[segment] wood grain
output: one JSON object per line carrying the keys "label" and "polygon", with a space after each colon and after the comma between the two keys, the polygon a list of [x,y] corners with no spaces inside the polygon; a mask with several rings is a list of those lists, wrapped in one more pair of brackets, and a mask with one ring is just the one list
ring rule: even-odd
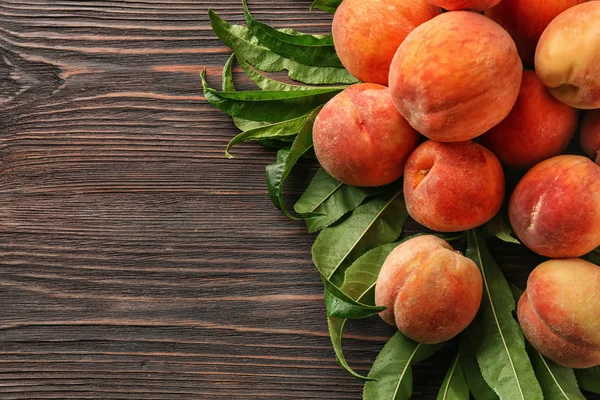
{"label": "wood grain", "polygon": [[[301,223],[289,221],[270,204],[264,182],[264,167],[274,160],[274,151],[246,143],[234,149],[235,160],[224,159],[224,147],[236,131],[229,118],[204,102],[198,74],[204,67],[213,86],[229,54],[210,29],[206,10],[211,7],[231,22],[243,22],[240,0],[142,1],[0,0],[0,318],[0,399],[361,399],[362,386],[338,367],[328,338],[321,283],[311,263],[309,250],[313,239]],[[322,34],[328,32],[331,15],[308,11],[310,1],[263,1],[249,2],[255,16],[264,22]],[[392,330],[377,320],[353,322],[344,343],[350,363],[360,372],[365,373]],[[452,355],[448,349],[429,362],[415,368],[415,399],[433,399]],[[501,246],[494,249],[511,276],[520,281],[537,259],[524,251],[511,251]],[[297,197],[309,178],[310,162],[304,162],[305,172],[293,175],[288,194]],[[236,68],[236,78],[242,88],[250,87]]]}

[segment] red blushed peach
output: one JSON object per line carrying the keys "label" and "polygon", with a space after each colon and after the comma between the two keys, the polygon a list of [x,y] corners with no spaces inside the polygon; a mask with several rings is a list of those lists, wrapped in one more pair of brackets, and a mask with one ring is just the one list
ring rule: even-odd
{"label": "red blushed peach", "polygon": [[586,113],[583,120],[580,132],[580,137],[581,145],[587,155],[593,159],[600,155],[600,110],[593,110]]}
{"label": "red blushed peach", "polygon": [[321,166],[333,177],[346,184],[358,186],[377,186],[384,185],[397,179],[402,175],[407,157],[418,144],[419,136],[396,110],[391,100],[388,88],[375,84],[357,84],[349,87],[329,101],[320,112],[315,121],[313,132],[314,149]]}
{"label": "red blushed peach", "polygon": [[501,25],[505,29],[509,32],[515,42],[521,57],[528,65],[533,65],[536,46],[544,30],[553,19],[561,13],[569,8],[585,2],[588,0],[502,0],[498,5],[485,11],[485,15]]}
{"label": "red blushed peach", "polygon": [[548,26],[540,38],[535,55],[535,65],[538,76],[556,98],[568,105],[582,109],[591,109],[600,108],[600,1],[591,1],[568,9],[555,18]]}
{"label": "red blushed peach", "polygon": [[528,278],[527,287],[519,302],[517,311],[520,324],[527,339],[540,353],[561,365],[571,368],[587,368],[600,364],[600,267],[580,259],[563,259],[544,262],[534,269]]}
{"label": "red blushed peach", "polygon": [[451,339],[467,327],[474,318],[479,308],[482,296],[482,278],[479,270],[473,261],[454,251],[446,241],[432,235],[423,235],[408,240],[397,247],[390,253],[380,271],[375,290],[375,301],[377,305],[388,307],[379,316],[390,325],[396,325],[403,334],[418,342],[431,344],[438,343]]}
{"label": "red blushed peach", "polygon": [[500,0],[429,0],[432,5],[438,6],[445,9],[450,11],[461,10],[483,11],[498,4]]}
{"label": "red blushed peach", "polygon": [[533,71],[524,71],[520,92],[514,107],[506,118],[487,133],[481,137],[480,143],[492,151],[504,165],[518,169],[526,169],[548,158],[558,155],[564,151],[575,134],[578,121],[578,111],[554,98]]}
{"label": "red blushed peach", "polygon": [[478,226],[490,220],[499,211],[505,192],[505,182],[502,167],[494,154],[482,146],[471,141],[452,143],[428,141],[419,146],[410,156],[406,163],[404,183],[404,192],[407,208],[411,217],[421,224],[435,231],[448,232],[464,231]]}
{"label": "red blushed peach", "polygon": [[533,251],[544,256],[555,258],[579,257],[591,251],[600,245],[600,167],[583,156],[563,155],[551,158],[540,163],[530,169],[517,185],[509,201],[509,216],[512,227],[521,241]]}
{"label": "red blushed peach", "polygon": [[440,9],[429,4],[427,0],[346,0],[337,8],[332,25],[332,30],[335,48],[342,63],[351,74],[363,81],[387,85],[390,63],[397,49],[408,34],[417,26],[441,13]]}
{"label": "red blushed peach", "polygon": [[513,41],[501,27],[489,19],[477,13],[465,11],[445,13],[421,25],[409,34],[395,55],[391,65],[389,83],[393,101],[400,112],[416,130],[433,140],[448,142],[468,140],[483,134],[506,117],[516,101],[521,83],[522,65]]}

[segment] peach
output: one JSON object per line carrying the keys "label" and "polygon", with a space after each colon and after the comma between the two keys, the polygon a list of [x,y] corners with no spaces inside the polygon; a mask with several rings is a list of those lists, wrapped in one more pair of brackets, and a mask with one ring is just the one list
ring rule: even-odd
{"label": "peach", "polygon": [[553,19],[561,13],[569,8],[587,1],[588,0],[502,0],[498,5],[485,11],[485,15],[501,25],[505,29],[509,32],[515,42],[521,57],[528,65],[533,65],[536,46],[544,30]]}
{"label": "peach", "polygon": [[548,158],[558,155],[564,151],[575,134],[578,122],[578,111],[554,98],[533,71],[524,71],[520,92],[514,107],[506,118],[487,133],[481,137],[480,143],[492,151],[504,165],[518,169],[526,169]]}
{"label": "peach", "polygon": [[429,0],[431,4],[445,9],[450,11],[461,10],[467,10],[480,11],[485,10],[498,4],[500,0]]}
{"label": "peach", "polygon": [[600,267],[586,261],[574,258],[570,259],[546,261],[535,268],[528,278],[527,287],[518,304],[517,314],[522,329],[529,342],[541,353],[559,364],[571,368],[586,368],[600,365]]}
{"label": "peach", "polygon": [[581,145],[587,155],[593,159],[600,155],[600,110],[593,110],[587,112],[584,116],[580,132],[580,137]]}
{"label": "peach", "polygon": [[426,0],[346,0],[337,8],[332,25],[332,31],[335,48],[341,62],[352,75],[365,82],[387,85],[390,64],[397,49],[408,34],[419,25],[441,13],[441,9],[433,6]]}
{"label": "peach", "polygon": [[350,86],[330,100],[322,109],[316,119],[313,129],[313,138],[316,155],[322,167],[333,177],[346,184],[358,186],[378,186],[387,184],[402,176],[406,159],[418,144],[419,136],[396,110],[391,100],[389,89],[381,85],[364,83]]}
{"label": "peach", "polygon": [[533,251],[541,255],[554,258],[562,258],[579,257],[591,251],[600,245],[600,167],[587,158],[573,155],[560,155],[541,162],[528,171],[517,185],[509,201],[509,220],[516,234],[522,242]]}
{"label": "peach", "polygon": [[591,109],[600,108],[600,1],[590,1],[568,9],[555,18],[548,26],[540,38],[535,55],[535,66],[539,77],[555,97],[566,104],[582,109]]}
{"label": "peach", "polygon": [[390,70],[389,85],[394,103],[400,112],[415,129],[430,139],[444,142],[463,141],[479,136],[500,122],[508,115],[518,96],[522,73],[522,66],[513,40],[499,25],[479,14],[467,11],[447,12],[421,25],[409,34],[394,56]]}
{"label": "peach", "polygon": [[423,235],[408,240],[398,246],[389,254],[379,274],[375,290],[375,301],[377,305],[388,307],[379,316],[390,325],[396,325],[403,334],[418,342],[431,344],[438,343],[451,339],[467,327],[474,318],[479,308],[482,296],[482,278],[476,263],[457,252],[444,240],[432,235]]}
{"label": "peach", "polygon": [[408,158],[405,169],[404,192],[407,208],[411,217],[419,223],[435,231],[447,232],[464,231],[478,226],[490,220],[500,209],[505,191],[505,183],[503,171],[499,161],[494,154],[482,146],[472,141],[449,143],[427,141],[419,146]]}

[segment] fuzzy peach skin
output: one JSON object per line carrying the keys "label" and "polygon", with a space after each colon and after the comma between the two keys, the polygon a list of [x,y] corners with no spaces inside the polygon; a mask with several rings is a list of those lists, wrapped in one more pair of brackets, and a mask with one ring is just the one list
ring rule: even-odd
{"label": "fuzzy peach skin", "polygon": [[468,140],[483,134],[506,117],[516,101],[521,83],[522,65],[512,38],[498,25],[480,14],[467,11],[456,11],[443,14],[421,25],[409,34],[395,55],[390,68],[389,85],[393,101],[400,112],[416,130],[432,140],[448,142]]}
{"label": "fuzzy peach skin", "polygon": [[499,211],[505,192],[504,173],[499,161],[494,154],[482,146],[472,141],[449,143],[427,141],[419,146],[410,156],[406,164],[404,182],[404,192],[407,208],[411,217],[419,223],[435,231],[446,232],[464,231],[478,226],[490,220]]}
{"label": "fuzzy peach skin", "polygon": [[529,65],[533,65],[536,46],[540,37],[545,29],[552,20],[561,13],[569,8],[585,2],[588,0],[502,0],[498,5],[485,11],[485,15],[501,25],[505,29],[508,31],[513,38],[523,61]]}
{"label": "fuzzy peach skin", "polygon": [[349,72],[362,81],[387,85],[390,63],[397,49],[408,34],[419,25],[441,13],[441,9],[432,5],[426,0],[344,0],[335,13],[332,25],[332,31],[335,48],[340,60]]}
{"label": "fuzzy peach skin", "polygon": [[600,267],[583,260],[574,258],[561,260],[552,260],[542,263],[533,270],[528,279],[527,287],[518,304],[518,318],[524,333],[528,340],[540,353],[561,365],[571,368],[586,368],[600,365]]}
{"label": "fuzzy peach skin", "polygon": [[396,247],[388,256],[379,274],[375,291],[375,305],[388,307],[379,316],[390,325],[396,325],[401,332],[417,342],[431,344],[438,343],[451,339],[467,327],[474,318],[479,308],[482,296],[482,279],[479,269],[473,261],[454,251],[446,241],[432,235],[424,235],[410,239]]}
{"label": "fuzzy peach skin", "polygon": [[593,110],[587,112],[584,116],[580,132],[580,139],[581,145],[587,155],[593,159],[600,155],[600,110]]}
{"label": "fuzzy peach skin", "polygon": [[429,0],[431,4],[442,8],[450,11],[461,10],[483,11],[498,4],[500,0]]}
{"label": "fuzzy peach skin", "polygon": [[600,167],[586,157],[572,155],[561,155],[546,160],[531,168],[517,185],[509,201],[509,218],[514,231],[522,242],[533,251],[541,255],[554,258],[562,258],[579,257],[600,246]]}
{"label": "fuzzy peach skin", "polygon": [[542,35],[536,49],[535,58],[535,66],[539,77],[557,99],[573,107],[584,109],[593,109],[600,108],[600,1],[591,1],[571,8],[563,12],[550,23]]}
{"label": "fuzzy peach skin", "polygon": [[418,144],[419,136],[396,110],[391,100],[388,88],[377,84],[357,84],[349,87],[329,101],[320,112],[315,121],[313,132],[314,149],[321,166],[333,177],[344,183],[357,186],[378,186],[387,184],[397,179],[402,175],[407,157]]}
{"label": "fuzzy peach skin", "polygon": [[492,151],[504,165],[517,169],[526,169],[548,158],[561,154],[567,147],[574,135],[578,124],[578,111],[554,98],[533,71],[524,71],[520,92],[516,104],[505,119],[480,138],[480,143]]}

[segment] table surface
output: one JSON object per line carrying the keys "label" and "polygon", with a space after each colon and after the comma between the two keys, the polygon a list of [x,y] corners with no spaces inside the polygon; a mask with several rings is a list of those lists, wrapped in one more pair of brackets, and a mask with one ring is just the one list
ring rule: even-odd
{"label": "table surface", "polygon": [[[231,52],[211,33],[206,10],[211,6],[228,21],[243,22],[240,0],[138,0],[134,1],[4,0],[0,2],[0,349],[0,399],[361,399],[362,385],[337,366],[328,335],[320,280],[309,256],[313,238],[301,223],[288,220],[270,204],[264,180],[264,167],[274,161],[275,153],[256,144],[240,144],[232,161],[224,158],[225,143],[237,133],[229,118],[206,103],[202,95],[198,72],[206,67],[211,85],[218,86],[220,70]],[[329,31],[331,15],[319,12],[308,13],[310,1],[250,1],[255,17],[268,23],[321,33]],[[364,375],[393,330],[375,318],[350,324],[344,346],[350,364]],[[415,399],[433,399],[452,355],[448,350],[415,368]],[[509,276],[520,283],[538,259],[526,250],[494,244],[492,250]],[[310,177],[306,162],[287,188],[292,198],[298,195]],[[244,88],[240,70],[234,72]]]}

